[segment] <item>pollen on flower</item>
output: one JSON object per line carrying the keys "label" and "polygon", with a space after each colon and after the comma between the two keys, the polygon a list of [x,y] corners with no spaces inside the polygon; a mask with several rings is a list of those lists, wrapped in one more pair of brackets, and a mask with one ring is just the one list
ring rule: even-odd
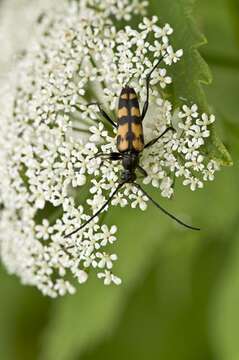
{"label": "pollen on flower", "polygon": [[[169,132],[150,148],[144,150],[139,162],[148,174],[143,183],[155,186],[162,196],[169,198],[173,195],[175,180],[181,178],[183,184],[193,191],[202,187],[205,181],[212,181],[219,165],[215,160],[207,158],[202,148],[210,134],[210,126],[215,120],[214,115],[200,114],[197,104],[183,105],[181,109],[175,109],[170,101],[165,99],[163,90],[174,80],[168,75],[168,68],[176,63],[183,55],[182,49],[174,49],[170,43],[173,30],[169,24],[162,25],[156,16],[147,17],[147,1],[133,0],[87,0],[67,2],[63,0],[61,6],[48,6],[44,13],[39,5],[39,17],[34,26],[34,33],[29,41],[24,53],[16,62],[8,78],[9,86],[4,87],[0,101],[1,152],[0,161],[0,202],[3,208],[0,220],[0,251],[2,260],[9,272],[18,275],[23,283],[36,286],[43,294],[53,297],[75,292],[77,284],[85,283],[93,271],[107,285],[112,284],[121,285],[121,279],[112,272],[117,255],[108,252],[115,242],[117,229],[116,225],[107,226],[107,208],[81,231],[69,237],[64,237],[88,220],[104,203],[117,187],[122,168],[120,162],[112,162],[106,158],[96,157],[101,153],[116,152],[115,131],[102,121],[97,103],[114,116],[121,87],[129,83],[133,86],[143,102],[146,95],[145,80],[157,59],[163,56],[163,60],[151,79],[150,106],[150,116],[144,119],[146,141],[160,135],[171,124],[176,132]],[[138,208],[146,211],[148,199],[138,188],[128,183],[111,201],[114,206]],[[135,29],[126,22],[136,14],[143,16],[142,20]],[[115,28],[114,19],[122,20],[122,29]]]}

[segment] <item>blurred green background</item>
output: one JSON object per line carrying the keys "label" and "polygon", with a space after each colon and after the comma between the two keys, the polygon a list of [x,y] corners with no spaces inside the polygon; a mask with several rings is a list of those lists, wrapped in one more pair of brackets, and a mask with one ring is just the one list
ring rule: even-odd
{"label": "blurred green background", "polygon": [[[190,219],[203,229],[200,234],[181,229],[151,206],[146,213],[133,210],[112,209],[108,217],[108,224],[117,223],[119,230],[119,239],[115,252],[120,255],[115,271],[122,276],[124,281],[122,287],[105,287],[92,276],[86,285],[80,287],[76,295],[53,300],[44,297],[35,289],[21,285],[16,277],[7,275],[2,267],[0,274],[0,360],[53,360],[134,359],[143,360],[148,358],[170,360],[239,360],[239,170],[239,0],[201,0],[196,3],[194,14],[198,27],[208,40],[208,44],[199,49],[214,75],[212,84],[204,87],[208,100],[217,116],[217,129],[233,160],[235,166],[222,168],[214,182],[206,184],[204,189],[192,194],[188,189],[178,186],[174,201],[163,201],[175,214],[190,214]],[[170,6],[176,0],[160,1],[162,6]],[[158,16],[161,10],[158,4]]]}

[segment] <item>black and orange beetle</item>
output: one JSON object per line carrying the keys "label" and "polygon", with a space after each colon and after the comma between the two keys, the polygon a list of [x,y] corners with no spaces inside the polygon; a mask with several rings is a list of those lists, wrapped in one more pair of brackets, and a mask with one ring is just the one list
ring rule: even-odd
{"label": "black and orange beetle", "polygon": [[146,100],[141,114],[137,95],[135,91],[132,87],[126,86],[122,89],[119,100],[117,124],[114,122],[101,107],[99,104],[97,104],[101,114],[111,125],[117,129],[116,143],[118,152],[113,152],[109,154],[99,153],[95,156],[114,161],[122,161],[122,165],[123,169],[120,182],[109,198],[97,212],[92,216],[81,226],[65,236],[68,237],[82,229],[104,210],[104,208],[108,205],[119,190],[127,183],[132,183],[157,207],[167,215],[185,227],[194,230],[200,230],[200,229],[186,224],[170,213],[154,200],[140,185],[134,181],[137,179],[136,172],[137,168],[146,178],[147,174],[146,171],[140,166],[139,161],[140,153],[145,149],[153,145],[163,136],[169,131],[174,131],[173,127],[168,127],[163,133],[146,144],[144,142],[143,125],[143,120],[147,112],[149,103],[149,91],[150,79],[153,72],[162,60],[164,56],[162,56],[146,77]]}

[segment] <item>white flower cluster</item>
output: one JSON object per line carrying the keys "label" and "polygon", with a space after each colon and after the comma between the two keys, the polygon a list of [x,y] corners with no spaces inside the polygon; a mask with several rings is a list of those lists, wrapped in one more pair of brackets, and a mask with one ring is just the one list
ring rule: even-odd
{"label": "white flower cluster", "polygon": [[50,0],[33,0],[35,1],[27,0],[0,0],[0,39],[1,45],[0,68],[0,80],[5,77],[7,72],[16,61],[19,55],[24,48],[24,47],[34,29],[35,24],[42,10],[47,8]]}
{"label": "white flower cluster", "polygon": [[[163,89],[173,81],[167,73],[166,66],[170,66],[177,62],[183,54],[183,50],[174,50],[169,41],[173,29],[167,24],[161,28],[155,15],[152,19],[144,17],[136,30],[127,25],[119,31],[113,23],[114,16],[118,19],[130,20],[132,13],[144,13],[147,2],[138,0],[82,0],[68,2],[63,0],[60,6],[41,14],[36,24],[34,37],[29,43],[25,53],[11,72],[11,87],[0,99],[1,154],[0,159],[0,199],[2,208],[0,223],[0,246],[2,260],[10,272],[19,275],[23,283],[37,286],[44,294],[53,297],[75,292],[75,280],[82,284],[86,281],[90,269],[98,269],[98,276],[107,285],[111,283],[120,284],[121,280],[111,272],[118,255],[107,252],[116,239],[117,226],[102,224],[100,216],[96,218],[83,230],[67,238],[63,237],[88,220],[97,211],[116,188],[122,168],[120,162],[111,162],[94,156],[98,153],[116,151],[115,134],[102,119],[97,106],[88,104],[97,101],[114,117],[120,91],[123,85],[130,83],[144,102],[146,93],[145,84],[146,76],[161,55],[165,57],[151,78],[150,113],[145,120],[146,142],[159,135],[171,124],[176,129],[175,133],[169,132],[154,145],[144,151],[140,161],[149,176],[142,181],[159,188],[162,196],[172,197],[175,177],[183,177],[183,185],[189,185],[192,190],[203,186],[203,181],[212,180],[219,165],[213,160],[208,160],[201,150],[205,140],[210,134],[209,126],[214,120],[214,115],[199,114],[197,106],[183,106],[181,110],[173,110],[172,104],[164,98]],[[148,198],[135,186],[128,184],[122,188],[112,201],[112,205],[138,207],[145,211]]]}

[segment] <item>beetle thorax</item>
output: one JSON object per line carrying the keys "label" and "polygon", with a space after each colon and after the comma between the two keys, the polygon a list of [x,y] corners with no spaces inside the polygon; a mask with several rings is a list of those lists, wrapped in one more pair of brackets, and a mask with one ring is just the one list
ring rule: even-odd
{"label": "beetle thorax", "polygon": [[133,182],[136,179],[135,170],[139,163],[139,155],[136,153],[131,152],[127,152],[123,154],[122,163],[122,165],[124,169],[122,173],[122,179],[129,182]]}

